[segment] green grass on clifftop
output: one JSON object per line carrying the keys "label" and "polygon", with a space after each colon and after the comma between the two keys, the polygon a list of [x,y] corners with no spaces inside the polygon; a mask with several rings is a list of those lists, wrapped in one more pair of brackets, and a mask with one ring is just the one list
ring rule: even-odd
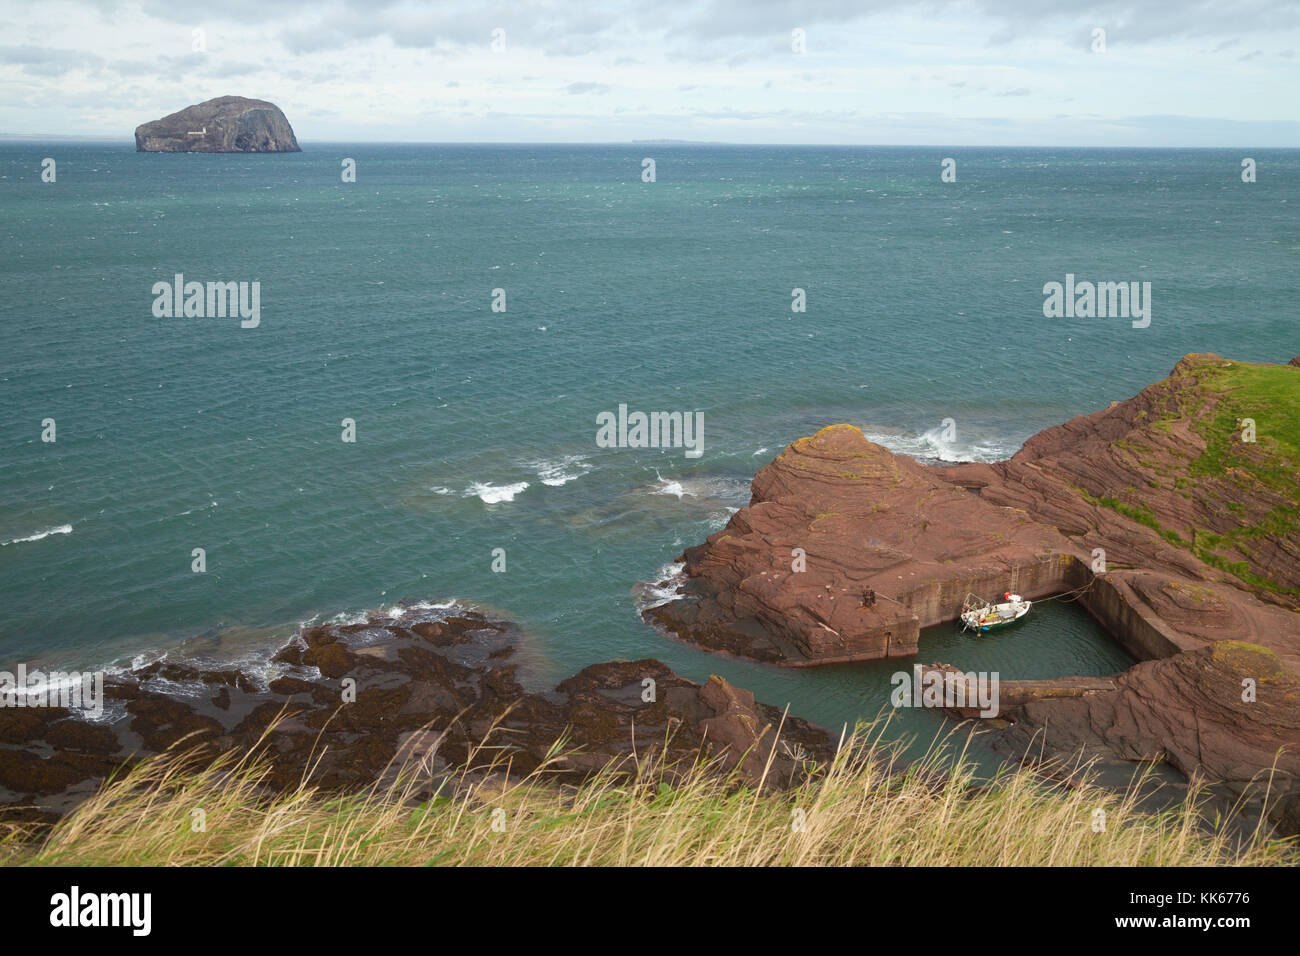
{"label": "green grass on clifftop", "polygon": [[[1229,468],[1242,468],[1273,489],[1293,498],[1300,494],[1297,472],[1300,467],[1300,369],[1291,366],[1259,365],[1231,362],[1208,367],[1200,382],[1221,395],[1212,413],[1195,426],[1207,444],[1206,451],[1191,465],[1193,475],[1221,475]],[[1256,423],[1257,442],[1252,446],[1240,442],[1241,421],[1248,418]]]}
{"label": "green grass on clifftop", "polygon": [[[1283,500],[1265,514],[1226,533],[1196,531],[1191,550],[1204,562],[1233,574],[1252,587],[1300,596],[1300,590],[1271,579],[1248,561],[1233,561],[1222,556],[1225,551],[1249,554],[1252,539],[1293,535],[1300,526],[1300,369],[1290,366],[1216,362],[1206,365],[1199,377],[1202,388],[1217,398],[1212,408],[1193,425],[1206,443],[1206,451],[1189,466],[1192,479],[1216,479],[1251,494],[1256,483]],[[1255,422],[1256,442],[1241,441],[1245,419]],[[1241,508],[1229,500],[1228,509],[1236,514]]]}
{"label": "green grass on clifftop", "polygon": [[[1091,502],[1109,507],[1156,531],[1171,544],[1188,549],[1206,564],[1234,575],[1250,587],[1300,597],[1300,588],[1271,577],[1269,568],[1252,559],[1256,540],[1292,537],[1300,528],[1300,368],[1280,365],[1260,365],[1223,360],[1216,356],[1189,357],[1192,388],[1174,378],[1178,386],[1168,396],[1170,407],[1148,427],[1165,433],[1178,420],[1186,420],[1205,443],[1205,451],[1189,463],[1186,474],[1175,479],[1175,488],[1240,519],[1233,528],[1192,527],[1188,536],[1164,526],[1152,509],[1113,497],[1096,497],[1076,488]],[[1255,441],[1243,441],[1244,421],[1254,421]],[[1127,448],[1131,440],[1121,439],[1117,444]]]}

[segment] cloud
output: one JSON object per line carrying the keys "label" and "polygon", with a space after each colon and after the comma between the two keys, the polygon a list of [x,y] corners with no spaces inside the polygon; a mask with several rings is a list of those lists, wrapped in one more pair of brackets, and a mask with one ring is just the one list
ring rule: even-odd
{"label": "cloud", "polygon": [[[1300,48],[1300,4],[1287,0],[931,0],[686,0],[665,5],[625,0],[471,0],[241,0],[215,5],[205,0],[59,0],[58,5],[0,8],[0,76],[8,85],[0,106],[0,130],[108,133],[221,93],[246,93],[281,102],[302,139],[550,139],[608,141],[611,137],[720,139],[730,137],[766,142],[962,141],[995,142],[999,134],[1069,140],[1067,120],[1053,121],[1048,112],[1069,103],[1099,145],[1149,133],[1155,146],[1185,136],[1187,145],[1221,141],[1217,118],[1231,116],[1273,132],[1294,114],[1294,51]],[[1107,30],[1107,55],[1087,51],[1095,27]],[[112,104],[101,110],[62,107],[81,96]],[[205,29],[208,54],[191,52],[191,30]],[[1133,115],[1188,118],[1186,123],[1120,121]],[[793,29],[807,31],[807,53],[790,49]],[[505,51],[492,51],[492,30],[505,30]],[[1275,142],[1297,143],[1294,131]]]}
{"label": "cloud", "polygon": [[[243,75],[238,71],[249,64],[230,64],[226,67],[218,66],[205,53],[191,52],[178,55],[163,55],[148,59],[115,60],[105,65],[105,69],[124,77],[160,77],[175,81],[179,81],[187,75],[204,67],[214,67],[210,75],[218,78],[230,75]],[[237,72],[225,73],[220,71],[228,67]]]}
{"label": "cloud", "polygon": [[68,49],[49,48],[28,44],[13,46],[0,46],[0,63],[20,66],[25,73],[35,76],[56,77],[75,70],[93,70],[102,67],[104,60],[98,55],[84,51]]}
{"label": "cloud", "polygon": [[264,64],[247,62],[221,63],[210,70],[204,70],[204,75],[215,78],[223,78],[244,76],[263,71],[267,68]]}
{"label": "cloud", "polygon": [[[833,29],[916,10],[914,0],[876,0],[868,6],[857,0],[693,0],[673,5],[619,0],[535,0],[529,3],[465,0],[426,5],[400,0],[336,0],[324,7],[316,0],[224,0],[218,13],[208,0],[139,0],[140,10],[150,18],[216,30],[219,25],[267,26],[289,52],[300,53],[343,48],[364,40],[384,37],[396,47],[488,46],[493,28],[504,28],[511,44],[561,56],[590,52],[612,39],[634,37],[646,42],[716,53],[736,40],[757,41],[768,51],[789,50],[791,29],[808,30],[810,52],[834,39]],[[922,13],[937,23],[966,22],[995,42],[1104,27],[1110,42],[1145,43],[1159,39],[1220,36],[1228,46],[1241,34],[1267,34],[1300,26],[1300,5],[1288,0],[1041,0],[930,0]],[[121,15],[134,5],[116,0],[88,0],[105,20]]]}

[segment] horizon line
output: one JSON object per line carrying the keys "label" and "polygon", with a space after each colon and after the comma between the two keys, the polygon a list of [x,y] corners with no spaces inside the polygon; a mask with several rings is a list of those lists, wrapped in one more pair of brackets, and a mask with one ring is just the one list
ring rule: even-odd
{"label": "horizon line", "polygon": [[[373,140],[307,139],[299,140],[299,144],[360,146],[365,145],[454,146],[525,146],[536,147],[559,146],[686,146],[756,148],[841,148],[846,149],[875,148],[948,149],[1037,149],[1126,150],[1161,149],[1178,150],[1226,150],[1251,149],[1300,150],[1300,145],[1241,144],[1217,146],[1190,145],[1079,145],[1064,143],[1039,144],[991,143],[973,144],[879,143],[772,143],[702,140],[689,140],[648,138],[628,140],[516,141],[470,140]],[[134,147],[134,138],[102,135],[37,133],[11,133],[0,131],[0,141],[119,143]]]}

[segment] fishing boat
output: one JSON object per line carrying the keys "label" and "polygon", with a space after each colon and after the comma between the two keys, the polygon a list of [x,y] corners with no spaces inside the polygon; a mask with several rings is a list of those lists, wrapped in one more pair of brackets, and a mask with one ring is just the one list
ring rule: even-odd
{"label": "fishing boat", "polygon": [[1023,619],[1033,603],[1024,599],[1019,595],[1008,592],[1003,595],[1003,602],[994,604],[969,593],[963,604],[960,617],[964,629],[969,629],[982,633],[1007,627]]}

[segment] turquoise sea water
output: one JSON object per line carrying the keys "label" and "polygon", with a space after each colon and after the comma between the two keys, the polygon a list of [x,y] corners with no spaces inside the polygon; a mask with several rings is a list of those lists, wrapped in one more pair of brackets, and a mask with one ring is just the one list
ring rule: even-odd
{"label": "turquoise sea water", "polygon": [[[748,501],[748,479],[786,444],[827,424],[848,420],[899,451],[953,458],[1006,458],[1034,431],[1138,392],[1190,351],[1216,351],[1249,361],[1284,361],[1300,351],[1300,151],[369,145],[308,144],[296,155],[137,155],[129,145],[0,143],[0,329],[0,660],[53,662],[84,669],[161,652],[256,659],[306,620],[417,599],[460,598],[499,611],[527,629],[542,676],[555,680],[601,659],[656,656],[695,680],[719,672],[771,702],[834,727],[883,706],[896,663],[790,671],[703,654],[641,623],[636,588]],[[921,659],[1000,671],[1004,679],[1115,671],[1129,663],[1080,609],[1050,604],[1021,628],[978,642],[941,627],[923,636]],[[1152,282],[1152,325],[1134,330],[1126,319],[1044,319],[1042,286],[1070,272],[1082,279]],[[260,281],[261,326],[246,330],[231,318],[154,318],[152,285],[178,273],[190,280]],[[704,412],[704,451],[597,448],[595,416],[623,403],[631,409]],[[904,714],[903,725],[921,732],[941,725],[933,715]],[[1258,161],[1259,182],[1243,185],[1238,172],[1242,155]],[[957,159],[958,182],[940,183],[942,157]],[[57,160],[57,183],[39,181],[43,157]],[[792,288],[807,290],[807,313],[791,313]],[[657,183],[640,181],[643,157],[656,158]],[[357,182],[340,182],[342,158],[357,160]],[[191,572],[192,548],[206,549],[207,573]],[[957,422],[957,442],[937,439],[943,418]],[[340,441],[342,419],[356,420],[357,442]],[[57,443],[41,442],[43,419],[56,419]],[[507,312],[492,312],[492,289],[506,289]],[[505,548],[507,572],[492,573],[493,548]]]}

